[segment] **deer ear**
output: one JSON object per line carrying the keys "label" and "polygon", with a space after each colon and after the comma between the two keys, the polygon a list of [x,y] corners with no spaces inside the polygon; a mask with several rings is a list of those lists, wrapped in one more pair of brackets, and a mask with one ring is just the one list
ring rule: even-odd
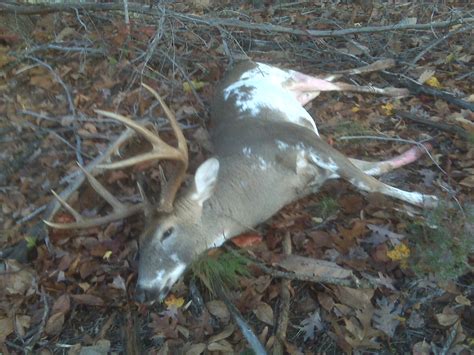
{"label": "deer ear", "polygon": [[219,170],[219,161],[215,158],[210,158],[200,165],[195,174],[194,181],[194,190],[190,198],[194,200],[201,206],[208,199],[209,199],[213,192],[216,184]]}

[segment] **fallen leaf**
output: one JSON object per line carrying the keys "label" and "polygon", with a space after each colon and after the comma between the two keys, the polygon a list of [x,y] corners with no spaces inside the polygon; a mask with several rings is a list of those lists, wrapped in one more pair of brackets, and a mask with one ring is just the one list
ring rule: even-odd
{"label": "fallen leaf", "polygon": [[459,295],[455,297],[456,302],[459,304],[466,306],[471,306],[471,301],[466,297],[462,295]]}
{"label": "fallen leaf", "polygon": [[45,327],[45,332],[50,335],[57,335],[61,333],[65,319],[65,317],[64,313],[60,312],[52,315],[48,320]]}
{"label": "fallen leaf", "polygon": [[0,262],[4,264],[2,268],[5,272],[0,272],[0,297],[4,297],[6,295],[23,295],[31,290],[33,293],[33,285],[36,283],[35,278],[35,272],[30,268],[14,260],[7,259]]}
{"label": "fallen leaf", "polygon": [[206,344],[202,343],[197,343],[199,344],[194,344],[186,351],[185,355],[199,355],[203,353],[206,349]]}
{"label": "fallen leaf", "polygon": [[7,336],[9,336],[14,330],[14,325],[12,319],[8,318],[0,318],[0,342],[4,342]]}
{"label": "fallen leaf", "polygon": [[459,318],[460,317],[456,314],[451,314],[439,313],[441,314],[436,314],[435,316],[437,320],[440,325],[448,327],[454,324]]}
{"label": "fallen leaf", "polygon": [[413,347],[412,350],[413,355],[427,355],[431,354],[431,345],[424,340],[421,342],[416,343]]}
{"label": "fallen leaf", "polygon": [[435,71],[430,69],[426,70],[419,76],[418,81],[421,84],[423,84],[432,77],[435,73]]}
{"label": "fallen leaf", "polygon": [[231,240],[233,244],[240,248],[246,248],[260,244],[262,242],[263,238],[260,234],[254,233],[250,233],[246,234],[243,234],[233,238]]}
{"label": "fallen leaf", "polygon": [[104,305],[104,301],[99,297],[93,295],[87,294],[78,294],[74,295],[71,295],[71,297],[76,303],[81,304],[93,306],[102,306]]}
{"label": "fallen leaf", "polygon": [[308,339],[313,340],[314,338],[315,333],[315,329],[318,331],[323,331],[325,328],[320,315],[319,310],[317,310],[311,314],[306,318],[301,321],[299,330],[300,329],[303,333],[304,341]]}
{"label": "fallen leaf", "polygon": [[184,304],[184,298],[180,297],[177,298],[175,295],[172,294],[166,298],[164,302],[167,307],[167,309],[161,314],[172,318],[176,318],[178,313],[178,309],[182,307]]}
{"label": "fallen leaf", "polygon": [[235,330],[235,328],[233,324],[229,324],[223,331],[218,334],[215,335],[210,337],[208,341],[210,343],[217,342],[219,341],[227,338],[233,334]]}
{"label": "fallen leaf", "polygon": [[352,271],[345,269],[333,262],[300,256],[291,254],[287,256],[282,260],[274,263],[288,271],[294,272],[296,274],[312,277],[319,278],[346,279],[352,276]]}
{"label": "fallen leaf", "polygon": [[433,76],[427,80],[426,83],[427,85],[438,89],[442,88],[442,86],[438,80],[435,76]]}
{"label": "fallen leaf", "polygon": [[209,311],[212,315],[216,317],[223,322],[226,323],[228,322],[230,318],[230,314],[224,302],[219,300],[214,300],[206,303],[206,306]]}
{"label": "fallen leaf", "polygon": [[274,326],[274,317],[273,310],[269,304],[262,302],[257,306],[257,308],[253,310],[253,312],[259,320],[271,326]]}
{"label": "fallen leaf", "polygon": [[193,80],[189,81],[191,82],[184,82],[183,85],[183,91],[186,93],[188,93],[192,91],[192,88],[197,91],[201,89],[209,83],[200,81]]}
{"label": "fallen leaf", "polygon": [[395,248],[390,251],[387,252],[387,256],[393,261],[401,261],[407,259],[410,255],[410,249],[405,244],[401,243],[397,245],[396,244]]}
{"label": "fallen leaf", "polygon": [[409,318],[408,319],[407,323],[409,327],[415,329],[419,329],[425,326],[425,324],[424,320],[421,315],[418,312],[414,311],[413,310]]}
{"label": "fallen leaf", "polygon": [[391,301],[386,298],[382,298],[376,300],[376,307],[373,315],[373,319],[374,327],[382,331],[387,335],[393,339],[396,329],[400,323],[400,317],[402,310],[401,304],[395,301]]}
{"label": "fallen leaf", "polygon": [[61,313],[66,314],[70,309],[70,297],[67,295],[62,295],[54,302],[51,313]]}

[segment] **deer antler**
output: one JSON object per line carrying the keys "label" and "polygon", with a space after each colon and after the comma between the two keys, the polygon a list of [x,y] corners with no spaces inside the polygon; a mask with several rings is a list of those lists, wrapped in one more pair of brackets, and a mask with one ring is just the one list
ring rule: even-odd
{"label": "deer antler", "polygon": [[[95,112],[123,123],[128,127],[148,140],[152,146],[151,151],[123,160],[106,164],[99,164],[94,167],[97,169],[117,169],[131,166],[142,162],[154,160],[175,160],[178,164],[171,178],[172,183],[168,184],[162,192],[158,209],[164,211],[171,212],[174,199],[178,189],[182,182],[188,166],[188,154],[186,141],[174,115],[158,93],[146,84],[142,84],[161,104],[169,121],[175,135],[178,141],[178,145],[176,148],[166,143],[160,138],[158,134],[151,131],[140,124],[124,116],[110,112],[98,110]],[[146,204],[145,202],[133,205],[124,204],[117,199],[90,173],[83,166],[78,165],[90,184],[98,194],[112,206],[113,212],[105,216],[94,218],[85,218],[70,206],[66,201],[53,191],[52,192],[59,203],[73,215],[75,222],[71,223],[56,223],[48,221],[43,221],[51,227],[61,229],[86,228],[99,225],[127,217],[136,213],[145,208]],[[123,139],[121,143],[126,142]]]}

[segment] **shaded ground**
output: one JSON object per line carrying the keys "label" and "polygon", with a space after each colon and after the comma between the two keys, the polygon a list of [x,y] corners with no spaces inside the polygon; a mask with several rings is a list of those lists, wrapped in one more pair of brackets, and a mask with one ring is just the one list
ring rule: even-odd
{"label": "shaded ground", "polygon": [[[125,27],[122,12],[96,10],[56,12],[16,16],[0,6],[0,249],[4,258],[0,278],[0,344],[2,353],[77,353],[87,351],[130,353],[186,353],[190,354],[250,351],[222,299],[207,291],[205,279],[195,269],[175,286],[165,304],[147,307],[131,302],[136,275],[137,238],[143,225],[141,216],[80,232],[45,230],[41,220],[52,198],[50,190],[61,191],[78,175],[76,161],[87,164],[107,147],[124,128],[110,120],[98,117],[93,109],[116,111],[131,117],[152,119],[166,140],[174,141],[160,108],[140,86],[142,81],[156,88],[175,112],[191,147],[190,173],[209,155],[203,136],[209,121],[207,110],[216,84],[230,62],[246,57],[311,74],[327,73],[371,63],[380,58],[395,58],[400,64],[388,72],[352,78],[354,84],[407,87],[412,95],[401,100],[365,94],[323,94],[307,107],[324,138],[348,156],[382,161],[407,149],[408,142],[432,141],[431,156],[384,176],[381,180],[400,188],[434,194],[446,201],[446,206],[428,213],[375,194],[362,195],[340,180],[329,183],[318,194],[292,204],[243,239],[209,255],[238,278],[229,296],[268,350],[278,354],[279,336],[283,350],[292,354],[351,351],[466,353],[473,341],[472,286],[472,190],[474,183],[472,68],[472,8],[409,4],[361,6],[312,5],[308,2],[255,6],[197,7],[196,3],[153,8],[146,16],[139,5],[130,5],[131,27]],[[159,194],[159,166],[144,166],[103,175],[101,179],[116,196],[131,202],[138,200],[137,181],[144,182],[151,196]],[[83,214],[92,216],[108,212],[108,206],[85,184],[69,199]],[[230,247],[255,261],[233,273],[225,259]],[[304,273],[303,264],[315,259],[326,260],[329,266],[309,265],[333,282],[318,282]],[[433,23],[432,27],[378,32],[369,27],[396,24],[409,25]],[[307,29],[320,31],[351,28],[356,32],[334,37],[305,33]],[[143,143],[136,139],[123,150],[126,156],[147,148]],[[348,283],[344,271],[364,282],[360,286]],[[62,210],[55,220],[67,221],[72,218]],[[436,23],[449,20],[458,22],[437,27]]]}

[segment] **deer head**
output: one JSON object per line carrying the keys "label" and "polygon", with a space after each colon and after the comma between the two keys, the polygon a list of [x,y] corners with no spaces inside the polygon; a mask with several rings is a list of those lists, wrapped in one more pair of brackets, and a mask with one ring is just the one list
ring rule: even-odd
{"label": "deer head", "polygon": [[111,163],[96,165],[96,171],[107,169],[118,169],[153,160],[173,160],[177,164],[170,182],[163,190],[158,206],[151,205],[142,192],[143,202],[135,205],[126,205],[117,199],[87,170],[79,166],[94,190],[113,207],[113,213],[106,216],[95,218],[84,218],[57,194],[53,193],[59,201],[75,218],[75,222],[62,224],[46,221],[47,225],[60,229],[87,228],[130,216],[140,211],[145,213],[146,225],[140,239],[139,255],[140,254],[136,297],[138,301],[153,300],[163,298],[185,269],[192,259],[207,248],[195,241],[205,232],[205,227],[200,222],[204,202],[210,198],[215,186],[219,170],[219,161],[214,158],[208,159],[197,169],[192,186],[189,190],[181,195],[174,201],[178,189],[184,177],[188,164],[188,155],[186,141],[174,115],[155,90],[146,85],[143,86],[160,101],[178,141],[178,147],[173,147],[167,144],[154,132],[122,115],[98,110],[98,113],[123,123],[146,139],[153,146],[151,151],[131,158]]}

